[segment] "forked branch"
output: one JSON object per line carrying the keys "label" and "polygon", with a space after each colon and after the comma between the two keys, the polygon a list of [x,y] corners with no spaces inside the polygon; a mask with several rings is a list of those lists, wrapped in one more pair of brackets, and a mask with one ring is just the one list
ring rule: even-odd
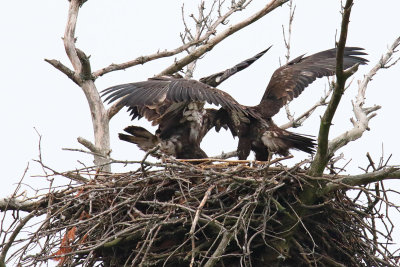
{"label": "forked branch", "polygon": [[[158,75],[165,75],[172,74],[180,70],[191,62],[197,59],[209,51],[216,45],[222,41],[229,36],[260,19],[278,7],[289,1],[290,0],[273,0],[263,8],[251,16],[244,20],[234,25],[228,27],[227,29],[216,35],[205,43],[197,48],[188,55],[177,61],[173,64],[164,70]],[[214,23],[220,23],[225,20],[221,18]]]}
{"label": "forked branch", "polygon": [[328,154],[333,155],[336,151],[344,146],[348,143],[355,140],[359,139],[363,134],[366,130],[369,130],[369,121],[377,114],[373,112],[379,110],[382,106],[376,105],[369,107],[364,107],[366,90],[369,83],[378,70],[388,68],[396,64],[397,60],[390,64],[393,58],[393,55],[397,52],[396,49],[400,44],[400,37],[398,37],[388,49],[388,51],[384,54],[382,56],[379,61],[364,77],[363,81],[358,81],[358,93],[354,101],[352,101],[354,116],[356,117],[350,119],[353,125],[353,128],[341,134],[329,142],[328,149]]}
{"label": "forked branch", "polygon": [[[97,78],[105,74],[110,72],[124,69],[148,62],[157,59],[173,56],[192,49],[197,46],[203,47],[209,43],[210,37],[216,33],[217,27],[224,24],[227,19],[234,13],[244,9],[250,1],[240,1],[240,3],[233,4],[226,13],[222,14],[220,13],[220,9],[218,9],[218,18],[211,24],[207,23],[210,19],[211,14],[202,14],[203,10],[199,10],[199,17],[196,19],[192,16],[199,24],[197,30],[197,37],[191,36],[190,30],[187,26],[185,20],[184,22],[185,30],[184,28],[185,33],[180,38],[184,38],[189,34],[189,41],[174,49],[161,51],[149,55],[137,57],[137,58],[123,63],[113,64],[96,71],[93,74],[93,78]],[[185,60],[185,64],[178,64],[181,66],[173,71],[163,72],[159,75],[171,74],[181,70],[185,66],[197,59],[207,51],[203,51],[202,53],[195,52],[199,55],[195,57],[190,57],[192,60]],[[289,0],[274,0],[271,2],[282,2],[282,4]],[[231,33],[222,37],[222,40],[229,36]],[[201,3],[199,9],[201,9],[203,5]],[[210,50],[215,44],[207,50]],[[190,54],[186,58],[194,51],[190,51]]]}

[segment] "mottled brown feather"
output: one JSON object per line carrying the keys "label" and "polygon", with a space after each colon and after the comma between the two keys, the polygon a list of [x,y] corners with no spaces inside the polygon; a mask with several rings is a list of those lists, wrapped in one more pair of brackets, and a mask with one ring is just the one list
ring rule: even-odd
{"label": "mottled brown feather", "polygon": [[[277,113],[281,107],[294,98],[298,97],[306,87],[318,78],[335,74],[336,66],[336,56],[337,48],[332,49],[320,52],[307,57],[303,55],[296,58],[276,70],[273,74],[262,99],[260,105],[265,104],[274,106],[275,108],[268,112],[264,112],[270,117]],[[358,56],[366,55],[366,53],[362,52],[363,48],[353,47],[346,47],[344,53],[343,64],[344,70],[356,64],[366,64],[367,60]],[[272,104],[273,100],[277,103]],[[268,109],[268,106],[263,109]]]}

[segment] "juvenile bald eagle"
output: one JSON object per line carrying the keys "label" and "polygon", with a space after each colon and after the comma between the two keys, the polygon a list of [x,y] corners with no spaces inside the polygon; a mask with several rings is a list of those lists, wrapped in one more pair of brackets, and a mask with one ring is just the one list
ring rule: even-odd
{"label": "juvenile bald eagle", "polygon": [[[123,130],[129,134],[119,133],[119,139],[137,144],[140,149],[147,151],[158,145],[164,153],[183,159],[195,159],[208,157],[200,147],[200,143],[209,130],[214,127],[218,132],[221,127],[230,128],[235,132],[237,127],[244,123],[249,123],[250,118],[259,118],[252,111],[241,105],[227,93],[211,86],[216,86],[236,73],[248,67],[270,49],[270,47],[256,55],[224,71],[202,78],[201,82],[180,77],[171,77],[167,76],[150,78],[146,81],[119,85],[105,89],[102,96],[107,95],[105,101],[113,102],[119,99],[119,105],[127,106],[132,119],[144,117],[154,125],[159,125],[155,135],[140,126],[128,126]],[[220,109],[204,108],[206,102],[222,107]],[[226,121],[228,112],[230,120]]]}
{"label": "juvenile bald eagle", "polygon": [[[112,102],[118,100],[120,105],[127,106],[133,119],[144,117],[158,127],[155,136],[142,127],[130,126],[124,130],[131,135],[119,134],[120,139],[137,144],[142,149],[146,151],[159,144],[163,152],[184,159],[208,157],[200,147],[200,143],[207,132],[214,127],[218,132],[221,127],[229,128],[233,136],[238,136],[239,140],[237,152],[239,159],[246,159],[251,151],[255,152],[256,160],[267,160],[270,152],[287,155],[290,148],[310,153],[314,152],[315,143],[312,138],[284,130],[275,125],[271,118],[289,101],[296,97],[311,83],[317,78],[335,74],[336,64],[336,48],[320,52],[307,57],[299,56],[276,70],[273,74],[260,103],[255,106],[243,106],[225,92],[215,88],[222,82],[234,74],[246,68],[263,55],[269,48],[225,71],[202,78],[198,81],[184,78],[164,77],[151,78],[147,81],[117,85],[104,90],[103,95],[107,95],[106,101]],[[359,56],[366,55],[360,47],[346,47],[344,53],[343,64],[344,70],[356,64],[365,64],[367,60]],[[219,106],[221,109],[204,109],[205,102]]]}

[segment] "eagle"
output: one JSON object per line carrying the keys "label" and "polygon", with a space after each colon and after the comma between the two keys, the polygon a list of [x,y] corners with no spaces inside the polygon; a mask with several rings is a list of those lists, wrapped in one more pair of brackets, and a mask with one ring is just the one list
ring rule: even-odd
{"label": "eagle", "polygon": [[[118,85],[102,90],[102,97],[106,97],[104,101],[110,103],[119,100],[118,105],[126,106],[132,119],[144,117],[158,127],[154,135],[142,127],[134,126],[129,126],[118,136],[121,140],[137,144],[140,149],[148,151],[159,145],[161,151],[180,159],[195,159],[206,158],[207,154],[200,148],[201,142],[206,134],[214,127],[217,132],[222,128],[229,129],[234,137],[239,138],[237,151],[239,159],[246,159],[253,150],[256,160],[267,160],[272,152],[282,155],[288,155],[290,149],[300,150],[310,154],[315,152],[315,140],[309,136],[295,133],[282,129],[273,122],[272,117],[289,101],[299,96],[306,87],[318,78],[334,75],[336,68],[336,48],[320,52],[306,57],[302,55],[275,70],[259,104],[255,106],[243,106],[227,93],[216,88],[220,84],[233,75],[251,65],[268,51],[270,47],[256,55],[224,71],[202,78],[198,81],[177,76],[164,76],[150,78],[146,81]],[[365,53],[363,48],[355,47],[344,47],[343,68],[347,69],[357,64],[366,64],[368,61],[362,57]],[[204,107],[205,103],[216,105],[219,109]]]}

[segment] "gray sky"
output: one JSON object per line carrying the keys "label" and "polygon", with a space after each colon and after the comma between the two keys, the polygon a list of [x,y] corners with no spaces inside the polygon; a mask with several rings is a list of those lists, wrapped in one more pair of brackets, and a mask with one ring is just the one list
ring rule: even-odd
{"label": "gray sky", "polygon": [[[0,46],[0,66],[2,101],[0,108],[2,123],[0,143],[1,147],[2,184],[0,196],[10,195],[29,161],[29,169],[25,182],[39,187],[43,178],[28,177],[43,173],[37,163],[30,161],[38,158],[38,136],[34,128],[42,135],[41,151],[44,162],[49,166],[60,171],[82,167],[77,160],[91,166],[91,158],[76,152],[63,151],[62,148],[82,148],[76,141],[78,135],[93,141],[91,118],[86,100],[81,90],[63,74],[45,62],[43,58],[56,59],[70,66],[64,50],[62,41],[68,8],[68,1],[43,0],[39,1],[3,1],[0,13],[0,32],[2,36]],[[96,70],[114,63],[119,63],[160,50],[175,48],[180,45],[179,33],[183,30],[181,15],[181,1],[164,1],[92,0],[85,3],[79,15],[76,35],[78,39],[76,46],[91,56],[92,70]],[[229,37],[199,61],[194,77],[199,78],[227,68],[271,45],[272,49],[258,62],[220,86],[241,103],[249,105],[258,103],[273,71],[279,67],[279,57],[283,63],[285,52],[282,35],[282,25],[287,25],[289,8],[285,5],[234,36]],[[371,65],[360,67],[353,83],[346,93],[335,117],[331,134],[332,138],[351,128],[350,118],[352,114],[351,100],[357,93],[357,81],[377,62],[381,55],[400,33],[400,0],[374,1],[356,1],[351,16],[347,45],[365,47]],[[391,164],[399,164],[398,120],[400,91],[399,85],[400,63],[391,69],[379,71],[367,90],[367,105],[381,105],[378,115],[370,123],[371,131],[365,133],[363,137],[340,151],[346,155],[342,165],[351,159],[348,170],[353,173],[360,173],[359,166],[365,167],[367,163],[366,153],[370,152],[376,162],[380,156],[383,144],[385,158],[393,154]],[[291,55],[310,54],[334,47],[335,36],[340,26],[340,1],[332,0],[295,1],[296,10],[293,28]],[[174,62],[171,57],[109,74],[95,81],[99,90],[118,84],[143,80],[156,74]],[[127,113],[123,109],[111,122],[113,158],[124,160],[140,159],[143,155],[136,147],[118,140],[117,133],[132,123]],[[290,109],[298,115],[312,105],[320,98],[327,83],[327,79],[321,79],[307,88],[301,96],[293,101]],[[235,150],[237,141],[226,133],[208,135],[202,146],[209,155]],[[292,130],[317,136],[319,117],[324,109],[320,109],[300,128]],[[239,21],[262,6],[267,1],[255,0],[248,10],[231,18],[229,24]],[[286,122],[286,115],[282,112],[274,118],[278,125]],[[295,159],[287,163],[291,164],[307,157],[305,153],[295,153]],[[186,13],[196,12],[195,5],[186,3]],[[129,167],[115,167],[115,171],[129,171]],[[398,188],[399,181],[389,184]],[[149,125],[140,121],[140,125]]]}

